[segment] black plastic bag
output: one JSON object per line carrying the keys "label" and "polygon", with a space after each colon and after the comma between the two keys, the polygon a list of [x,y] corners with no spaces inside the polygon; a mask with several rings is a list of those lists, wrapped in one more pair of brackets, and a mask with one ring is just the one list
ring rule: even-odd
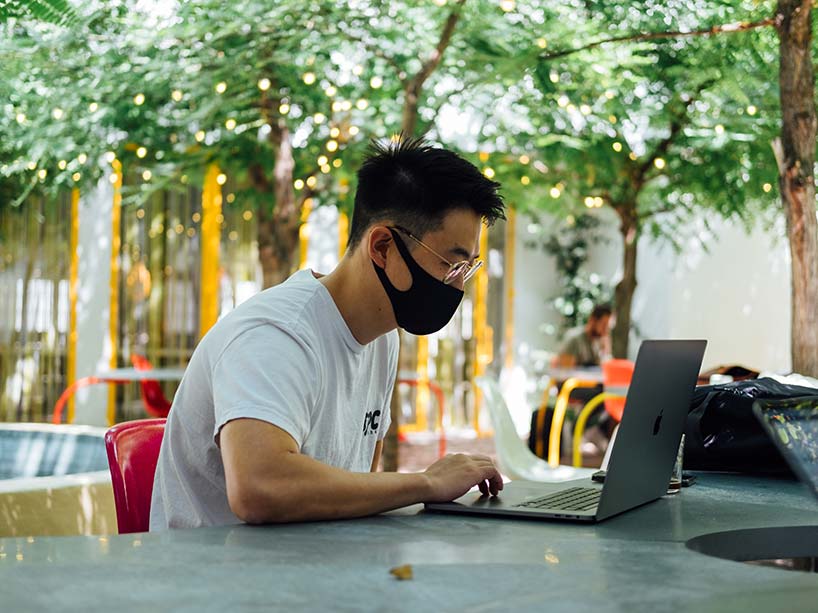
{"label": "black plastic bag", "polygon": [[762,378],[722,384],[697,387],[692,399],[685,430],[684,468],[691,470],[723,471],[765,474],[793,475],[792,471],[760,425],[752,412],[752,404],[757,399],[780,399],[817,395],[814,388],[785,384],[770,378]]}

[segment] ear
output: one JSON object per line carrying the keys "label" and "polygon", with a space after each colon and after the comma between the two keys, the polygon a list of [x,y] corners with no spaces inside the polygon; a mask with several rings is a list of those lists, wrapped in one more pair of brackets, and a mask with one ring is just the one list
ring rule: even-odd
{"label": "ear", "polygon": [[370,229],[367,239],[367,250],[368,256],[378,267],[385,268],[387,256],[390,246],[393,242],[393,238],[391,233],[387,227],[378,225]]}

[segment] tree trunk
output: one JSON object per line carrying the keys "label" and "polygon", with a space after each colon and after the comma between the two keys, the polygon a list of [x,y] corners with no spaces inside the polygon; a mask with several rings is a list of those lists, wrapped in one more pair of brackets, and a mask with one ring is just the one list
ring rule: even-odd
{"label": "tree trunk", "polygon": [[612,332],[612,351],[615,358],[628,359],[629,336],[631,327],[631,310],[633,297],[637,284],[636,271],[639,230],[635,203],[628,203],[619,207],[615,207],[620,216],[620,230],[623,241],[623,271],[621,280],[616,284],[614,303],[615,325]]}
{"label": "tree trunk", "polygon": [[273,126],[270,136],[274,149],[275,163],[273,173],[273,182],[271,186],[259,165],[251,169],[251,175],[257,189],[263,193],[273,193],[273,204],[271,208],[262,204],[258,211],[258,241],[259,259],[262,270],[262,288],[266,289],[284,281],[295,271],[298,265],[299,230],[301,219],[301,203],[296,200],[293,185],[294,161],[289,130],[283,120],[278,120]]}
{"label": "tree trunk", "polygon": [[792,370],[818,378],[818,221],[816,217],[814,169],[815,158],[816,122],[814,87],[814,71],[811,58],[811,0],[779,0],[777,14],[777,26],[780,42],[780,101],[782,113],[782,135],[773,145],[779,168],[779,187],[785,211],[792,264],[791,303],[791,340]]}

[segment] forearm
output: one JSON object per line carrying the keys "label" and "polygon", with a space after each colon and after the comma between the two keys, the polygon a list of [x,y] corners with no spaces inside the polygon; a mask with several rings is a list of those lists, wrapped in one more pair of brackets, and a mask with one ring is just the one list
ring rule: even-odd
{"label": "forearm", "polygon": [[329,466],[302,454],[292,453],[275,464],[275,475],[256,475],[252,484],[246,485],[240,495],[232,496],[231,505],[240,518],[251,523],[271,523],[350,518],[370,515],[424,501],[429,491],[429,483],[425,474],[385,473],[355,473]]}

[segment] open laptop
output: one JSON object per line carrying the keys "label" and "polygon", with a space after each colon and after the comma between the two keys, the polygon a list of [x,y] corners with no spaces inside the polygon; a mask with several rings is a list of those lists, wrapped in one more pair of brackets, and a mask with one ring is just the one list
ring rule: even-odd
{"label": "open laptop", "polygon": [[772,440],[796,475],[813,493],[818,499],[818,389],[816,395],[812,396],[779,400],[757,400],[753,405],[753,411]]}
{"label": "open laptop", "polygon": [[643,342],[640,347],[615,445],[610,457],[604,485],[592,482],[591,478],[559,483],[543,483],[517,480],[507,483],[499,496],[493,497],[471,492],[452,502],[426,504],[426,508],[433,511],[593,522],[600,521],[657,499],[666,493],[706,345],[705,340],[659,340]]}

